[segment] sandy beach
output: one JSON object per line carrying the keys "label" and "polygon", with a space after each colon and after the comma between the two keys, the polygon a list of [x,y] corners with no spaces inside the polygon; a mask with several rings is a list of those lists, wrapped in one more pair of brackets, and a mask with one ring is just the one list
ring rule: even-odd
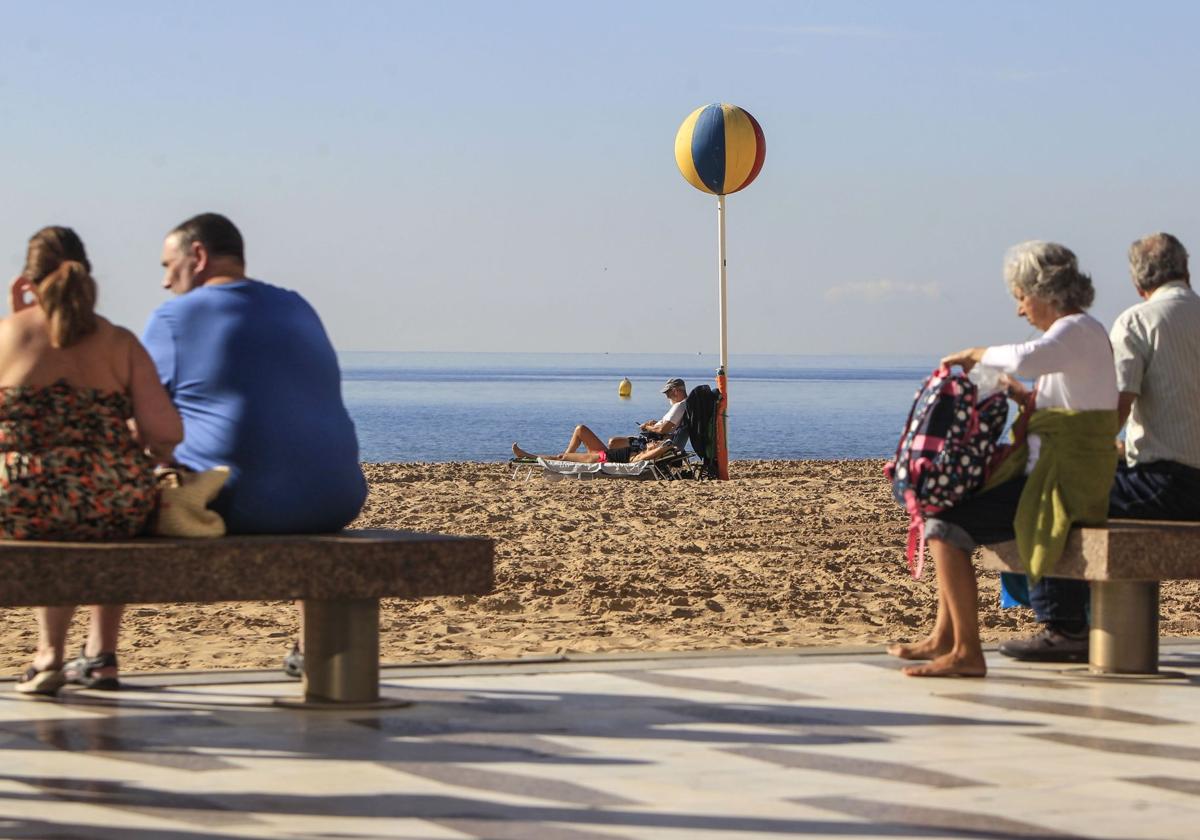
{"label": "sandy beach", "polygon": [[[497,542],[497,592],[482,598],[440,598],[420,602],[384,601],[381,620],[382,655],[386,662],[510,658],[568,652],[671,651],[875,644],[917,638],[931,626],[935,604],[932,566],[918,582],[909,578],[903,554],[906,523],[881,473],[881,461],[743,461],[732,464],[730,482],[678,482],[513,480],[506,464],[365,464],[372,492],[355,527],[386,527],[494,537]],[[297,630],[289,603],[133,606],[128,611],[120,654],[124,670],[276,667]],[[1162,590],[1162,635],[1200,636],[1199,582],[1169,582]],[[1029,610],[1000,610],[997,577],[980,575],[982,638],[992,642],[1034,629]],[[1,666],[11,673],[25,665],[37,637],[29,609],[0,610]],[[79,613],[70,644],[83,643],[85,613]]]}

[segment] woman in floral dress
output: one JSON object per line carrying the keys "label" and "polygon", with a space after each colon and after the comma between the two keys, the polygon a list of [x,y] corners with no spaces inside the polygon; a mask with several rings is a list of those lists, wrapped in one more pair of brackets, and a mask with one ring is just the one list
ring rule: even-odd
{"label": "woman in floral dress", "polygon": [[[12,315],[0,321],[0,539],[41,540],[98,540],[130,538],[143,530],[155,504],[154,463],[168,458],[182,436],[181,420],[160,383],[152,361],[135,336],[94,313],[96,286],[81,239],[67,227],[46,227],[30,239],[25,267],[11,286]],[[39,645],[32,663],[16,684],[19,692],[53,696],[67,681],[97,688],[117,688],[116,642],[123,607],[116,605],[92,606],[89,638],[78,659],[64,663],[65,640],[75,607],[38,607]]]}

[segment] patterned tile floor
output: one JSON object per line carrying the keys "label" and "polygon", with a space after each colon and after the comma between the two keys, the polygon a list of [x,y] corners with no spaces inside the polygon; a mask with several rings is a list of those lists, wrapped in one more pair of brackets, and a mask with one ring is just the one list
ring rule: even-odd
{"label": "patterned tile floor", "polygon": [[118,695],[76,691],[57,701],[29,701],[0,684],[0,837],[199,840],[214,838],[517,838],[526,839],[835,837],[840,838],[1200,838],[1200,639],[1163,647],[1163,665],[1179,675],[1162,680],[1095,680],[1047,666],[1022,666],[991,653],[987,680],[904,679],[888,657],[860,651],[581,660],[388,669],[385,692],[414,704],[381,712],[296,711],[272,707],[271,698],[295,694],[297,686],[263,673],[134,676]]}

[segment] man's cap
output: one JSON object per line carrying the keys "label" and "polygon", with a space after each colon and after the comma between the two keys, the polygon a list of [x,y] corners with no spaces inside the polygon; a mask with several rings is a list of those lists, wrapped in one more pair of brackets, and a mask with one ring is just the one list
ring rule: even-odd
{"label": "man's cap", "polygon": [[667,381],[665,385],[660,391],[664,394],[675,388],[686,388],[684,380],[680,378],[672,378]]}

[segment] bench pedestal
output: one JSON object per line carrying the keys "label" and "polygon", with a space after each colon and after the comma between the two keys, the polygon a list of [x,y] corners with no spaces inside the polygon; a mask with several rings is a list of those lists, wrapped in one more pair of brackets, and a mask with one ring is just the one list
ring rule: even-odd
{"label": "bench pedestal", "polygon": [[1091,581],[1091,627],[1089,641],[1089,670],[1095,674],[1126,674],[1153,675],[1158,673],[1159,639],[1159,581],[1104,581]]}
{"label": "bench pedestal", "polygon": [[337,709],[396,707],[408,705],[406,701],[381,698],[379,692],[379,599],[332,600],[310,599],[304,602],[304,655],[303,700],[281,699],[275,704],[292,708]]}

